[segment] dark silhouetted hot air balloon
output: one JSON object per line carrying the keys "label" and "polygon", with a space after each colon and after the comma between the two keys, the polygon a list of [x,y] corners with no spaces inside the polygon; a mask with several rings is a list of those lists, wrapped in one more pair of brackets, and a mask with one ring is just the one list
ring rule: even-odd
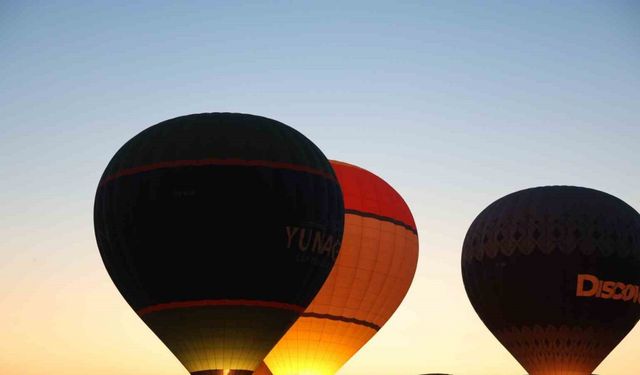
{"label": "dark silhouetted hot air balloon", "polygon": [[606,193],[586,188],[563,186],[551,186],[527,189],[506,196],[491,204],[475,219],[465,238],[462,255],[462,272],[465,288],[475,310],[489,329],[531,375],[589,375],[634,326],[640,317],[640,215],[626,203]]}
{"label": "dark silhouetted hot air balloon", "polygon": [[[337,261],[325,284],[302,316],[278,343],[264,361],[274,375],[332,375],[370,339],[391,316],[400,304],[407,292],[415,273],[418,256],[418,238],[415,224],[409,208],[399,194],[387,183],[375,175],[361,168],[349,164],[331,161],[344,195],[345,213],[345,225],[343,242]],[[261,375],[270,374],[263,368]]]}
{"label": "dark silhouetted hot air balloon", "polygon": [[341,191],[329,162],[315,145],[294,129],[271,119],[243,114],[211,113],[179,117],[148,128],[130,140],[116,153],[103,174],[96,195],[94,211],[95,232],[102,259],[113,281],[128,303],[193,375],[251,374],[273,346],[309,304],[328,276],[339,250],[343,229],[344,211]]}

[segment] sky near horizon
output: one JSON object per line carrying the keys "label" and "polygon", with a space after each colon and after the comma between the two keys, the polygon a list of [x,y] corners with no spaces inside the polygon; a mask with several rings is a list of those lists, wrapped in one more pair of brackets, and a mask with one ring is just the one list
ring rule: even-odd
{"label": "sky near horizon", "polygon": [[[640,211],[640,2],[632,1],[449,2],[445,1],[368,2],[295,2],[43,1],[26,2],[0,1],[0,332],[0,374],[186,375],[186,371],[127,305],[107,275],[95,244],[92,219],[93,200],[99,177],[112,156],[123,143],[143,129],[160,121],[189,113],[225,111],[250,113],[274,118],[298,129],[322,149],[327,157],[362,166],[387,180],[406,200],[414,214],[420,237],[420,257],[415,280],[403,304],[389,322],[341,371],[338,375],[379,375],[442,372],[465,375],[520,375],[525,372],[482,324],[467,299],[460,274],[460,251],[468,225],[485,206],[511,192],[533,186],[560,184],[586,186],[612,193]],[[636,327],[595,372],[602,375],[635,375],[639,373],[640,328]]]}

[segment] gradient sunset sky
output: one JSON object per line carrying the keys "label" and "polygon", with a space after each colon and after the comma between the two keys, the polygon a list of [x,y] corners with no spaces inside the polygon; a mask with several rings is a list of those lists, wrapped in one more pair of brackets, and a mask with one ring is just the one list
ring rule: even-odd
{"label": "gradient sunset sky", "polygon": [[[187,375],[186,371],[129,307],[113,285],[103,265],[94,238],[92,215],[94,195],[101,172],[120,146],[139,131],[163,120],[190,113],[225,111],[249,113],[270,117],[291,125],[315,142],[331,158],[362,166],[387,180],[408,201],[419,229],[421,253],[416,277],[404,302],[388,323],[341,371],[338,375],[412,375],[434,371],[465,375],[520,375],[525,372],[484,326],[469,303],[463,287],[460,269],[461,245],[468,227],[483,207],[511,192],[533,186],[560,184],[586,186],[612,193],[640,211],[640,1],[560,1],[460,2],[444,1],[362,2],[216,1],[4,1],[0,1],[0,328],[0,374]],[[640,327],[636,327],[595,372],[604,375],[639,375]]]}

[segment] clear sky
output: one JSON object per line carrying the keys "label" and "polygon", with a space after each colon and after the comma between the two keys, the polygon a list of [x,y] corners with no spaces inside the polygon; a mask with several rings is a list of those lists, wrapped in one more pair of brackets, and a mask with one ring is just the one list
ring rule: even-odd
{"label": "clear sky", "polygon": [[[548,184],[584,185],[614,194],[640,211],[640,3],[636,1],[566,1],[454,2],[447,1],[357,2],[113,1],[4,1],[0,1],[0,328],[0,374],[186,375],[186,371],[125,303],[105,271],[95,243],[92,220],[93,199],[99,177],[110,158],[123,143],[144,128],[168,118],[196,112],[231,111],[263,115],[287,123],[311,138],[331,158],[363,166],[387,180],[403,195],[413,211],[419,230],[421,253],[416,277],[403,306],[375,338],[340,371],[339,375],[395,375],[440,372],[468,375],[522,375],[523,370],[492,336],[474,312],[464,292],[460,270],[461,245],[469,224],[488,203],[514,190]],[[640,328],[636,328],[596,370],[602,375],[635,375],[639,374]]]}

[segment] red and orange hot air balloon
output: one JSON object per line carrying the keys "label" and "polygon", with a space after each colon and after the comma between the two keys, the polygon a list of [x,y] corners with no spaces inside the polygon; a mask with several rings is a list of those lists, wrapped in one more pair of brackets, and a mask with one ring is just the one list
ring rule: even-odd
{"label": "red and orange hot air balloon", "polygon": [[343,242],[334,267],[327,280],[311,304],[265,359],[265,365],[254,374],[269,375],[269,370],[275,375],[333,375],[383,326],[400,304],[407,292],[415,273],[418,256],[418,240],[416,226],[409,208],[400,195],[388,184],[377,176],[357,166],[335,161],[330,161],[343,192],[345,208],[345,222]]}

